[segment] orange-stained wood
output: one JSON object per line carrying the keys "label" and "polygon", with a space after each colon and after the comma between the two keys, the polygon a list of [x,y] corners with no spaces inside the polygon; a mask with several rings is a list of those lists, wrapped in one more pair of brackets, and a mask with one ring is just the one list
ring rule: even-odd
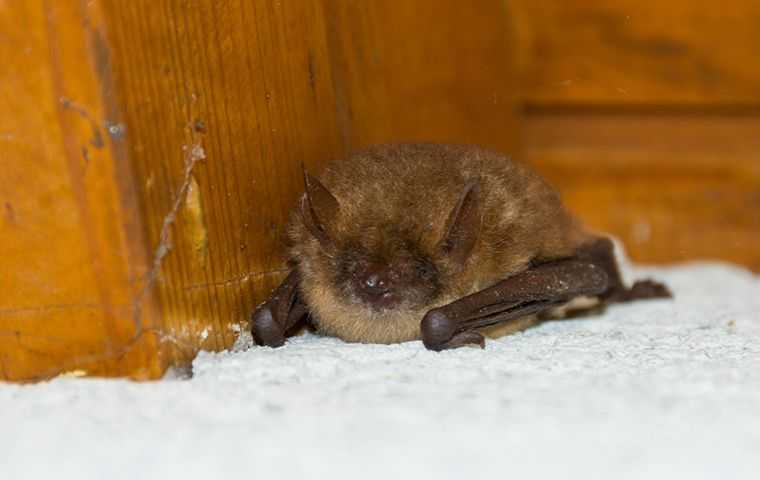
{"label": "orange-stained wood", "polygon": [[742,107],[760,105],[760,64],[758,60],[760,40],[760,3],[756,0],[730,0],[719,2],[704,0],[673,0],[658,2],[635,0],[536,1],[532,0],[509,0],[508,4],[515,24],[520,66],[523,72],[521,95],[532,105],[688,105],[698,107],[724,105]]}
{"label": "orange-stained wood", "polygon": [[562,193],[567,204],[591,227],[614,234],[622,239],[633,259],[641,262],[662,263],[700,259],[718,259],[744,264],[760,272],[760,174],[760,117],[735,115],[668,113],[598,113],[578,111],[574,112],[543,112],[527,115],[524,124],[525,159],[545,175]]}
{"label": "orange-stained wood", "polygon": [[695,259],[722,259],[744,264],[760,271],[760,255],[756,247],[760,239],[760,157],[760,65],[757,61],[760,32],[757,28],[760,4],[750,0],[732,0],[719,4],[703,1],[644,2],[629,0],[531,2],[514,0],[509,3],[514,22],[521,82],[520,97],[526,108],[523,118],[525,158],[559,186],[569,204],[592,226],[622,237],[635,260],[651,262],[670,262]]}
{"label": "orange-stained wood", "polygon": [[34,380],[69,371],[100,375],[127,375],[137,378],[156,378],[166,366],[157,354],[157,343],[152,328],[159,319],[151,295],[140,295],[147,264],[131,180],[130,166],[125,161],[120,141],[108,134],[109,121],[119,126],[118,116],[112,116],[107,65],[99,56],[101,23],[96,10],[75,2],[31,2],[0,2],[0,86],[0,209],[0,262],[0,379]]}
{"label": "orange-stained wood", "polygon": [[183,3],[170,1],[142,0],[130,2],[110,1],[105,4],[114,77],[120,88],[126,127],[125,141],[136,175],[136,186],[157,273],[155,284],[162,309],[163,343],[172,365],[188,365],[199,349],[218,350],[231,346],[246,325],[255,302],[262,300],[285,274],[283,225],[302,188],[301,164],[316,171],[316,165],[342,153],[321,5],[315,0],[292,2],[206,1]]}
{"label": "orange-stained wood", "polygon": [[516,115],[517,81],[512,60],[515,50],[507,8],[503,0],[488,0],[473,2],[457,0],[424,0],[389,2],[385,0],[324,0],[339,112],[345,143],[351,148],[392,141],[428,141],[481,144],[506,152],[514,151],[520,137]]}

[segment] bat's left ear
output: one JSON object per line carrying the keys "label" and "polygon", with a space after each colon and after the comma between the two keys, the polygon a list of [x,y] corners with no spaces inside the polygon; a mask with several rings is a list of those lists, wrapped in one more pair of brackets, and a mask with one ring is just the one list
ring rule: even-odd
{"label": "bat's left ear", "polygon": [[468,182],[459,201],[450,214],[447,221],[444,235],[438,244],[438,250],[458,266],[463,266],[470,254],[477,240],[481,224],[481,216],[480,207],[481,195],[480,182],[476,179]]}

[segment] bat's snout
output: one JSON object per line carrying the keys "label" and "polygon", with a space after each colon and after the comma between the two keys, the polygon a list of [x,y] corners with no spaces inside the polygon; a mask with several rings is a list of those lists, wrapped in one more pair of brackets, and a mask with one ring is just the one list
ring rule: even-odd
{"label": "bat's snout", "polygon": [[396,286],[395,276],[389,268],[379,265],[371,265],[367,269],[357,276],[355,285],[356,291],[361,300],[373,309],[384,309],[391,308],[399,303],[400,299]]}

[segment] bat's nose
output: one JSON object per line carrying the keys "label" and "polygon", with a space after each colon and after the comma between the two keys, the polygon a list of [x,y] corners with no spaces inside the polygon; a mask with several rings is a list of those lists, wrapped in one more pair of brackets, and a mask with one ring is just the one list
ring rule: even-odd
{"label": "bat's nose", "polygon": [[397,296],[393,291],[390,273],[386,267],[378,266],[373,266],[365,271],[358,280],[358,293],[362,300],[373,308],[387,308],[397,303]]}
{"label": "bat's nose", "polygon": [[364,282],[364,286],[367,290],[374,291],[381,291],[386,290],[387,280],[378,273],[373,272],[365,277]]}

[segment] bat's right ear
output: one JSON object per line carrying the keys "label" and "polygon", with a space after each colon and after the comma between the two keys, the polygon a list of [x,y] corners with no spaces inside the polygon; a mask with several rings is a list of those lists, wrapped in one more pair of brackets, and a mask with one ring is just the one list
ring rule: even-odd
{"label": "bat's right ear", "polygon": [[303,169],[305,188],[305,192],[302,198],[300,207],[303,220],[305,225],[310,232],[321,244],[326,245],[332,242],[330,231],[330,226],[337,216],[340,206],[337,200],[320,181],[310,175]]}

